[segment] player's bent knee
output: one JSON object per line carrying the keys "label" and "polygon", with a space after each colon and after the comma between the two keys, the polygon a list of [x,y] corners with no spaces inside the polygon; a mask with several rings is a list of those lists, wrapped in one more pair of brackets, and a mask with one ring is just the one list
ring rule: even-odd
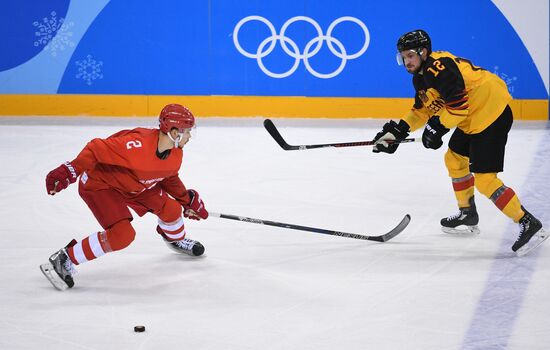
{"label": "player's bent knee", "polygon": [[182,215],[182,207],[180,203],[175,200],[170,198],[166,202],[162,209],[158,215],[158,216],[162,221],[167,222],[173,222],[179,220]]}
{"label": "player's bent knee", "polygon": [[111,250],[114,251],[120,250],[125,248],[131,244],[135,238],[136,233],[129,220],[121,220],[107,230],[107,237]]}
{"label": "player's bent knee", "polygon": [[460,155],[456,153],[449,149],[448,149],[444,157],[445,164],[448,170],[450,177],[455,178],[460,178],[465,176],[470,173],[469,167],[469,163],[468,158]]}

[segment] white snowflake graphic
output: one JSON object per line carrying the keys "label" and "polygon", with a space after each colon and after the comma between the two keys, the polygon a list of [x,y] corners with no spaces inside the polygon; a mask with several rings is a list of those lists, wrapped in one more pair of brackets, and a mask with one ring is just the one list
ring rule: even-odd
{"label": "white snowflake graphic", "polygon": [[74,25],[73,21],[68,23],[63,23],[57,32],[55,36],[45,48],[45,50],[49,50],[52,56],[57,56],[57,51],[64,51],[68,47],[74,47],[75,43],[70,40],[73,34],[73,33],[68,30]]}
{"label": "white snowflake graphic", "polygon": [[75,24],[73,22],[65,23],[65,18],[57,18],[57,12],[52,11],[49,18],[44,17],[41,22],[36,21],[32,24],[38,29],[35,33],[36,41],[34,42],[34,46],[39,46],[44,45],[46,50],[50,51],[52,56],[57,56],[58,51],[64,51],[66,47],[73,47],[76,45],[70,39],[74,34],[68,30]]}
{"label": "white snowflake graphic", "polygon": [[101,68],[103,65],[103,61],[97,61],[93,59],[92,55],[88,54],[85,59],[81,61],[77,61],[75,63],[78,67],[78,73],[75,77],[78,79],[83,79],[88,86],[92,85],[94,80],[103,79],[103,74],[101,74]]}
{"label": "white snowflake graphic", "polygon": [[519,79],[515,76],[511,77],[504,73],[498,71],[499,67],[497,66],[494,67],[494,71],[493,73],[500,77],[506,84],[511,95],[512,93],[513,95],[514,89],[513,82],[518,80]]}

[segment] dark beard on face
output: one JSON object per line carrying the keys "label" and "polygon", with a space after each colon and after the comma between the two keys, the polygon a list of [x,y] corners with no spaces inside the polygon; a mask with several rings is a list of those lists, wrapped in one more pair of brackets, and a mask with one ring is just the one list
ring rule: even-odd
{"label": "dark beard on face", "polygon": [[417,69],[413,71],[410,71],[407,69],[408,72],[413,75],[420,74],[422,74],[424,65],[425,63],[425,61],[421,61],[421,62]]}

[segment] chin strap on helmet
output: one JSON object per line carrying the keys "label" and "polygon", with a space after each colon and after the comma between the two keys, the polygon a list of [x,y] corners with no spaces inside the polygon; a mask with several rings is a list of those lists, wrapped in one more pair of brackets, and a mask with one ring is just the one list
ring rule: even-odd
{"label": "chin strap on helmet", "polygon": [[167,135],[170,139],[170,140],[174,142],[174,148],[178,148],[179,147],[179,143],[181,142],[183,138],[183,134],[178,132],[178,136],[174,139],[171,134],[172,133],[168,133]]}
{"label": "chin strap on helmet", "polygon": [[[424,65],[425,67],[426,61],[428,59],[424,59],[422,56],[422,52],[423,48],[417,48],[416,51],[420,59],[420,65],[418,71],[419,72],[424,70]],[[429,56],[429,53],[428,54]]]}

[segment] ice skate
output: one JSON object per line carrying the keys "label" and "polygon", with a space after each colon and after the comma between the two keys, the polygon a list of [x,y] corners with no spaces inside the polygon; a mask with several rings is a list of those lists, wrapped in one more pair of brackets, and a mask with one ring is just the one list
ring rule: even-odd
{"label": "ice skate", "polygon": [[41,271],[57,290],[63,291],[74,286],[73,274],[77,273],[67,253],[66,248],[77,242],[74,239],[68,246],[51,255],[48,263],[40,265]]}
{"label": "ice skate", "polygon": [[479,234],[480,231],[477,225],[479,221],[479,216],[478,216],[475,204],[474,197],[471,197],[469,201],[470,205],[469,207],[459,208],[459,212],[455,214],[442,219],[441,220],[442,231],[446,233],[453,234]]}
{"label": "ice skate", "polygon": [[512,247],[517,256],[524,256],[542,244],[549,236],[542,228],[542,223],[536,218],[522,207],[525,214],[519,221],[520,231],[518,238]]}
{"label": "ice skate", "polygon": [[171,241],[167,239],[161,228],[157,226],[157,231],[162,237],[164,241],[170,249],[178,253],[182,254],[186,254],[192,256],[200,256],[204,254],[205,249],[203,245],[199,242],[191,239],[185,238],[183,240],[175,241]]}

